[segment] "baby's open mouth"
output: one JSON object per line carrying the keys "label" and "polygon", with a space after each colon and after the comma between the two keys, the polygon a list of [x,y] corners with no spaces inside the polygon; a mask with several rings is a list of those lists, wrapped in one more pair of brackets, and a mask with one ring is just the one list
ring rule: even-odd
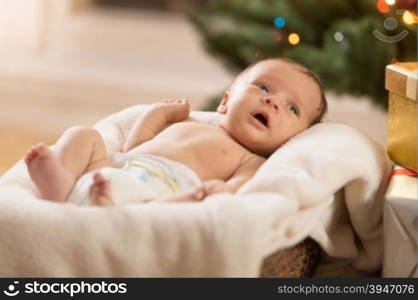
{"label": "baby's open mouth", "polygon": [[261,113],[257,113],[253,115],[253,117],[266,127],[268,127],[268,115],[262,112]]}

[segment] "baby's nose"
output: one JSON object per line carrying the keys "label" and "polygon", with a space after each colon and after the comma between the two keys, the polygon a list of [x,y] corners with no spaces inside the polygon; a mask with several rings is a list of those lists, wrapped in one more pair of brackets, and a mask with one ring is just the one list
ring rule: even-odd
{"label": "baby's nose", "polygon": [[279,109],[279,108],[276,102],[271,98],[265,98],[265,103],[273,108],[273,109],[276,113]]}

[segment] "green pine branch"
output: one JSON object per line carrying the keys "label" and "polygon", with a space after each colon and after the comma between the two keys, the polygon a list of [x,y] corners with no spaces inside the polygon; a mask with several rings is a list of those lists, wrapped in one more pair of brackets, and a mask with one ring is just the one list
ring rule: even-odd
{"label": "green pine branch", "polygon": [[[306,65],[318,73],[326,89],[342,93],[348,93],[356,95],[368,95],[382,105],[386,105],[387,101],[384,85],[385,67],[394,57],[401,61],[416,60],[416,26],[407,27],[409,33],[407,37],[396,43],[386,43],[374,38],[372,31],[377,29],[386,34],[394,35],[383,27],[384,19],[391,16],[399,20],[400,30],[404,29],[399,16],[394,13],[384,15],[379,13],[375,6],[376,0],[232,0],[212,0],[206,8],[193,11],[187,16],[201,36],[204,46],[210,54],[218,58],[232,72],[236,73],[255,61],[269,57],[282,56],[292,58]],[[287,42],[287,35],[292,32],[298,33],[301,38],[300,44],[293,46]],[[274,19],[279,16],[285,18],[286,26],[282,29],[274,28]],[[341,41],[336,41],[335,36],[336,31],[342,33],[345,38]],[[281,41],[277,42],[277,33],[283,36]]]}

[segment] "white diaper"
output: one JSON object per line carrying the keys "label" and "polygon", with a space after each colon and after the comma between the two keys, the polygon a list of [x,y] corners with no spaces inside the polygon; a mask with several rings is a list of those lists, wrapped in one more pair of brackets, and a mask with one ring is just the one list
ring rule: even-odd
{"label": "white diaper", "polygon": [[[181,192],[191,191],[200,186],[201,182],[196,173],[185,165],[165,158],[152,155],[145,154],[131,158],[127,158],[121,168],[111,167],[102,168],[100,171],[103,177],[111,181],[111,191],[113,200],[115,204],[137,203],[146,202],[160,196]],[[97,171],[93,171],[85,174],[79,179],[69,197],[68,201],[74,203],[81,205],[90,205],[89,189],[93,181],[93,174]]]}

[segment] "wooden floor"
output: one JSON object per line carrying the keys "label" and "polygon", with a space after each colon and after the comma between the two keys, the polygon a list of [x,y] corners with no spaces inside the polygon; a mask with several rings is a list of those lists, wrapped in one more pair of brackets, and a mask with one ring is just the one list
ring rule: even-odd
{"label": "wooden floor", "polygon": [[[0,175],[20,159],[31,145],[39,141],[53,143],[66,128],[79,124],[92,125],[102,118],[128,106],[143,103],[151,103],[164,98],[189,97],[193,109],[201,108],[209,97],[220,94],[232,80],[232,75],[227,73],[220,63],[206,55],[200,44],[198,36],[184,18],[178,15],[171,15],[148,12],[135,12],[120,10],[94,10],[76,16],[53,32],[45,51],[40,57],[24,49],[23,45],[15,48],[0,47],[0,123]],[[328,119],[334,121],[341,121],[365,131],[383,144],[386,144],[386,114],[372,105],[365,99],[355,99],[351,97],[337,97],[330,94],[330,111]],[[16,41],[10,44],[20,45]]]}
{"label": "wooden floor", "polygon": [[[231,81],[231,75],[226,72],[223,67],[212,58],[206,55],[199,42],[199,38],[183,16],[176,14],[159,13],[151,11],[95,9],[72,16],[51,32],[46,49],[41,55],[37,55],[30,45],[21,40],[23,35],[13,36],[10,30],[3,32],[0,27],[0,35],[10,47],[0,47],[0,147],[0,175],[22,157],[30,145],[41,140],[51,143],[68,127],[80,124],[91,125],[106,116],[132,105],[154,102],[166,98],[189,98],[193,109],[204,107],[208,98],[221,93]],[[31,31],[22,39],[29,39],[32,35]]]}
{"label": "wooden floor", "polygon": [[17,129],[13,130],[2,128],[1,127],[0,132],[1,139],[0,140],[0,148],[2,149],[0,159],[0,175],[13,165],[19,160],[23,157],[30,147],[40,141],[43,141],[48,144],[52,144],[55,140],[55,136],[41,132],[34,132],[23,130]]}

